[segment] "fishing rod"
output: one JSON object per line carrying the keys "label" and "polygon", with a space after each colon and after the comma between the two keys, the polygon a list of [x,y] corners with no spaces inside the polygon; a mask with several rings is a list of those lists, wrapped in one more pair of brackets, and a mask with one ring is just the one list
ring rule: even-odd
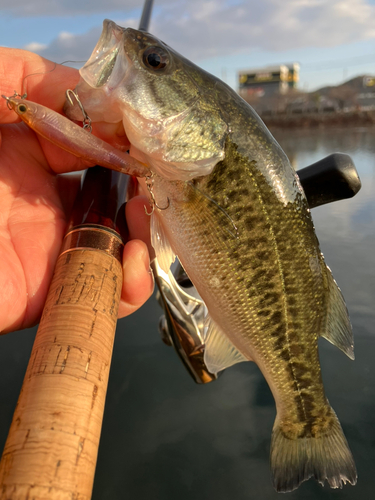
{"label": "fishing rod", "polygon": [[[128,236],[125,214],[126,195],[130,176],[95,165],[86,171],[82,183],[55,268],[22,387],[0,463],[0,500],[48,499],[53,500],[68,499],[87,500],[91,499],[104,410],[122,283],[122,252]],[[150,20],[153,0],[145,0],[139,29],[147,30]]]}

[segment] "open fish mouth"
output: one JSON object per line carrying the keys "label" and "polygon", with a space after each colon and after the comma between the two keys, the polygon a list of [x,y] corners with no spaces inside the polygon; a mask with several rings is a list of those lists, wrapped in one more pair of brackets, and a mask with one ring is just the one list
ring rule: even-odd
{"label": "open fish mouth", "polygon": [[101,36],[90,57],[83,67],[79,70],[81,78],[75,90],[75,92],[78,98],[77,102],[65,102],[64,111],[69,119],[82,121],[82,107],[93,122],[102,121],[112,123],[116,123],[122,121],[122,112],[115,107],[110,105],[111,94],[118,88],[125,76],[129,65],[128,59],[124,50],[124,29],[112,21],[108,20],[104,20]]}
{"label": "open fish mouth", "polygon": [[127,68],[127,60],[124,51],[123,34],[125,30],[112,21],[106,19],[103,23],[103,30],[98,42],[92,54],[84,66],[80,69],[80,75],[86,83],[92,87],[97,88],[108,86],[113,89],[117,86],[123,78]]}

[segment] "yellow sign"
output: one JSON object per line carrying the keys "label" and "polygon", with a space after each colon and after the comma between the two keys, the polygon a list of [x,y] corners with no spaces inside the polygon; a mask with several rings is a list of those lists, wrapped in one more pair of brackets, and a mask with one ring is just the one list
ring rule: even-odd
{"label": "yellow sign", "polygon": [[367,87],[371,87],[375,86],[375,77],[365,77],[364,80],[364,85]]}

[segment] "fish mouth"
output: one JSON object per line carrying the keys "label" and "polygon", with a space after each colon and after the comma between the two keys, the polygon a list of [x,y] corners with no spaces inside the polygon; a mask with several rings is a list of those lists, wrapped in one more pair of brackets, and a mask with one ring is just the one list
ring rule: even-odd
{"label": "fish mouth", "polygon": [[112,21],[107,19],[103,21],[103,28],[102,33],[90,57],[84,66],[80,69],[80,74],[87,84],[95,88],[100,88],[104,86],[117,87],[120,82],[123,78],[127,68],[127,59],[124,52],[123,36],[125,29],[119,26]]}
{"label": "fish mouth", "polygon": [[[68,91],[67,98],[64,108],[64,112],[69,119],[86,123],[90,120],[94,125],[94,132],[101,135],[102,125],[123,123],[120,149],[127,149],[132,143],[131,135],[134,141],[134,132],[126,130],[129,120],[125,119],[129,112],[124,97],[125,89],[134,76],[133,68],[135,56],[145,43],[149,41],[150,35],[130,28],[122,28],[112,21],[104,19],[102,33],[89,59],[79,71],[81,78],[73,93]],[[118,147],[119,142],[113,143],[112,138],[106,136],[105,140]]]}
{"label": "fish mouth", "polygon": [[112,21],[105,19],[103,23],[102,33],[89,59],[79,71],[81,78],[74,91],[75,95],[73,100],[67,95],[67,100],[64,107],[64,111],[67,117],[73,120],[83,121],[83,117],[88,116],[92,122],[103,121],[111,123],[116,123],[122,121],[122,112],[110,99],[125,77],[129,66],[129,62],[124,50],[124,29]]}

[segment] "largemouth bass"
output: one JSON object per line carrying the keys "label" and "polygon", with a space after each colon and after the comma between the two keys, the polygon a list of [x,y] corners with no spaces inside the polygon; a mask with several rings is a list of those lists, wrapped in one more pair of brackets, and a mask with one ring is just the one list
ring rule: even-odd
{"label": "largemouth bass", "polygon": [[318,338],[323,336],[354,360],[351,326],[343,297],[323,259],[303,190],[286,156],[253,109],[225,84],[190,62],[152,35],[105,21],[102,35],[89,61],[81,70],[82,79],[76,90],[86,111],[92,120],[122,121],[131,146],[131,154],[151,168],[153,175],[148,184],[156,207],[152,219],[153,242],[159,264],[166,270],[176,254],[208,308],[205,331],[205,361],[210,371],[215,373],[239,361],[252,360],[259,366],[271,389],[276,402],[277,414],[272,433],[270,458],[274,487],[281,492],[294,490],[302,482],[313,476],[323,485],[326,479],[331,487],[336,488],[347,482],[355,485],[357,476],[353,459],[339,422],[325,395],[318,355]]}

